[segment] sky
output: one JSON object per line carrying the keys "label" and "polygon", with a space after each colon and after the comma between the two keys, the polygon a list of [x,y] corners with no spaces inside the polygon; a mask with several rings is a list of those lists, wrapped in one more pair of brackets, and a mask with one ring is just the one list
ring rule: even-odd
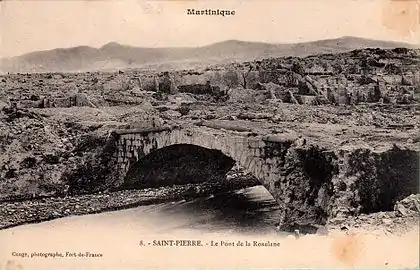
{"label": "sky", "polygon": [[[139,0],[62,0],[58,1],[48,0],[25,1],[21,0],[5,0],[0,3],[0,57],[7,57],[19,55],[33,51],[84,45],[98,47],[113,41],[123,44],[144,47],[200,46],[231,39],[277,43],[290,43],[348,36],[354,36],[385,40],[401,41],[416,44],[420,44],[419,11],[419,0],[338,0],[194,0],[172,1],[158,0],[153,1]],[[207,8],[230,10],[235,10],[235,16],[223,17],[185,15],[188,8],[202,9]]]}

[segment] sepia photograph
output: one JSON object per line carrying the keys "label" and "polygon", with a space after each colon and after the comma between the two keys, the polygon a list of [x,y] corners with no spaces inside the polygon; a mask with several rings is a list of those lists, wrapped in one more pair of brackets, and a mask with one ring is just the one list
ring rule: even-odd
{"label": "sepia photograph", "polygon": [[0,0],[0,270],[65,269],[362,269],[419,269],[420,192],[419,187],[420,145],[420,0],[226,0],[73,0],[55,1]]}

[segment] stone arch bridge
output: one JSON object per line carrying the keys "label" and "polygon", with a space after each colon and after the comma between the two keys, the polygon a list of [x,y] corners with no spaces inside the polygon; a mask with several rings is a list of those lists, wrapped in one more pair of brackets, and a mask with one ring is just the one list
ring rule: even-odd
{"label": "stone arch bridge", "polygon": [[[117,146],[116,155],[118,175],[121,186],[130,188],[147,187],[150,181],[177,183],[181,179],[191,182],[204,178],[210,179],[223,177],[236,163],[246,171],[256,177],[280,205],[282,224],[324,224],[329,217],[336,216],[343,209],[348,212],[352,210],[366,212],[390,208],[397,198],[418,189],[416,169],[418,153],[414,151],[391,150],[377,153],[361,149],[345,150],[327,146],[314,138],[305,140],[301,137],[287,133],[257,133],[243,125],[232,127],[228,125],[202,122],[193,124],[146,129],[114,130]],[[404,187],[392,187],[394,182],[404,183]],[[359,188],[361,192],[353,192]]]}

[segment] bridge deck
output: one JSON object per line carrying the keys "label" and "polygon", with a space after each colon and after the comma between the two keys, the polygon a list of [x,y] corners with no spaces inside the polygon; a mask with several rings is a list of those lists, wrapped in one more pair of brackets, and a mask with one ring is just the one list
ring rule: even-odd
{"label": "bridge deck", "polygon": [[197,133],[203,132],[220,133],[229,133],[250,138],[251,137],[256,140],[275,141],[295,140],[301,138],[305,138],[308,143],[315,144],[331,149],[336,148],[368,148],[372,150],[381,150],[388,149],[394,145],[400,145],[413,150],[420,151],[420,144],[418,140],[419,128],[415,127],[401,128],[397,129],[393,128],[379,128],[372,126],[359,126],[332,124],[285,122],[271,123],[266,121],[230,120],[209,120],[203,121],[175,122],[171,125],[159,127],[125,129],[115,130],[114,133],[118,135],[129,134],[143,134],[156,133],[178,129],[190,130]]}

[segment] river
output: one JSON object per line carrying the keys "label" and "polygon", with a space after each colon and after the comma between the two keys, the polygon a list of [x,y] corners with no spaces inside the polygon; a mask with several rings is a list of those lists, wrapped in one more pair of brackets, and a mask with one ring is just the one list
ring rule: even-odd
{"label": "river", "polygon": [[[99,214],[68,217],[41,223],[20,226],[0,231],[0,270],[2,265],[8,270],[23,269],[160,269],[210,268],[255,267],[277,268],[282,267],[336,267],[363,266],[378,267],[405,266],[417,263],[415,254],[417,242],[398,238],[389,238],[381,239],[368,236],[348,238],[334,238],[316,235],[309,235],[297,239],[293,236],[280,234],[274,229],[279,212],[276,202],[264,187],[256,186],[214,196],[210,196],[187,201],[170,202]],[[397,244],[405,245],[405,252],[399,252],[394,249]],[[187,246],[187,244],[200,242],[201,246]],[[399,257],[393,259],[397,251]]]}

